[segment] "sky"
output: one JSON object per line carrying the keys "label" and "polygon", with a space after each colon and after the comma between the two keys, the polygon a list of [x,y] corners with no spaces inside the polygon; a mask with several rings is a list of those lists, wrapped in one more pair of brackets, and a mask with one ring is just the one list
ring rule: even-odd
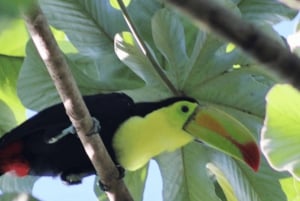
{"label": "sky", "polygon": [[[33,190],[33,195],[39,199],[46,201],[98,201],[93,191],[94,187],[94,180],[95,176],[91,176],[84,179],[82,184],[78,185],[68,186],[62,183],[59,177],[55,178],[49,177],[44,177],[39,179],[35,184]],[[158,167],[154,161],[150,162],[150,167],[144,195],[144,201],[162,201],[162,196],[161,194],[162,190],[162,183]],[[282,22],[274,28],[282,35],[286,37],[287,36],[294,32],[296,23],[300,17],[299,14],[296,19],[290,22]]]}
{"label": "sky", "polygon": [[[94,182],[95,176],[89,176],[84,179],[82,184],[78,185],[67,186],[61,181],[59,177],[54,178],[50,177],[41,177],[35,184],[33,190],[33,195],[37,198],[43,201],[98,201],[93,191],[94,187]],[[159,170],[157,165],[154,161],[150,161],[150,167],[148,177],[146,185],[146,189],[144,195],[144,201],[162,201],[162,197],[161,193],[162,187],[162,182],[160,176]]]}

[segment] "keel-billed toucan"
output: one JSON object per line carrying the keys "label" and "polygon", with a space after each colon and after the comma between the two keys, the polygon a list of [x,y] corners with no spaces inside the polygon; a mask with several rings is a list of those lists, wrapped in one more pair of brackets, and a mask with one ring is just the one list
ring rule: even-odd
{"label": "keel-billed toucan", "polygon": [[[107,94],[88,96],[84,97],[85,102],[92,116],[96,118],[100,123],[100,128],[99,132],[104,143],[109,153],[115,164],[132,171],[138,169],[144,165],[153,157],[165,151],[172,151],[192,141],[194,137],[183,130],[183,126],[196,110],[198,104],[194,99],[185,97],[176,97],[167,99],[157,102],[148,102],[134,103],[130,97],[124,94],[118,93]],[[63,180],[69,183],[76,183],[81,180],[73,179],[74,175],[86,176],[96,173],[88,157],[85,152],[79,139],[72,129],[68,129],[71,124],[62,104],[57,104],[42,111],[6,134],[0,140],[0,173],[13,172],[18,176],[34,175],[41,176],[53,176],[60,175]],[[67,132],[74,133],[66,135]]]}

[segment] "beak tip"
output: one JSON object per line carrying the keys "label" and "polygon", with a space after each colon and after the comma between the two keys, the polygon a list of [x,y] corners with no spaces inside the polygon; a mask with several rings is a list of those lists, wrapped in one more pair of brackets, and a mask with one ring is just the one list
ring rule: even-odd
{"label": "beak tip", "polygon": [[251,142],[246,144],[241,147],[240,148],[241,151],[245,162],[256,172],[258,171],[260,163],[260,154],[259,149],[256,143],[255,142]]}

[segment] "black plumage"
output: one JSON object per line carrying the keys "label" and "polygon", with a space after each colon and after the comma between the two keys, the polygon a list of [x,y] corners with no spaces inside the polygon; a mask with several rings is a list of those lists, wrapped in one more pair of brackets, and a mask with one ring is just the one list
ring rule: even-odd
{"label": "black plumage", "polygon": [[[18,176],[24,176],[28,174],[42,176],[52,176],[61,175],[62,179],[70,183],[78,183],[70,179],[72,175],[80,175],[85,176],[96,173],[89,159],[86,154],[80,141],[76,134],[69,134],[54,143],[49,143],[49,139],[58,135],[65,129],[71,125],[71,123],[62,104],[57,104],[40,112],[3,136],[0,140],[0,174],[15,169]],[[180,97],[172,98],[157,102],[152,102],[134,103],[130,97],[121,93],[113,93],[109,94],[101,94],[89,96],[85,96],[84,100],[92,116],[99,120],[101,127],[100,133],[103,141],[110,155],[115,163],[118,164],[112,145],[112,139],[117,129],[124,121],[133,116],[143,116],[157,109],[171,104],[179,100],[185,100],[194,101],[193,99]],[[21,166],[19,171],[15,166]]]}

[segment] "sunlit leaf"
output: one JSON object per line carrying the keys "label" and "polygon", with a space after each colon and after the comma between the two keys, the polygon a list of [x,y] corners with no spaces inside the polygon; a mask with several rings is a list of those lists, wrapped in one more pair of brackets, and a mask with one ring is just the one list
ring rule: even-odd
{"label": "sunlit leaf", "polygon": [[24,200],[29,201],[39,201],[33,197],[32,196],[25,193],[6,193],[1,195],[0,196],[0,201],[20,201]]}
{"label": "sunlit leaf", "polygon": [[267,100],[266,117],[264,127],[261,138],[261,147],[263,152],[267,158],[272,167],[277,170],[282,171],[287,170],[298,179],[300,179],[300,149],[299,145],[300,141],[300,132],[299,134],[300,126],[300,113],[298,109],[300,102],[300,95],[298,91],[289,85],[275,85],[270,91],[267,96]]}
{"label": "sunlit leaf", "polygon": [[20,69],[23,59],[14,57],[0,56],[0,112],[1,110],[0,117],[1,121],[0,122],[0,126],[1,134],[8,131],[20,123],[25,120],[25,109],[18,97],[16,89],[17,80]]}
{"label": "sunlit leaf", "polygon": [[10,20],[10,25],[4,30],[1,32],[0,37],[0,47],[2,47],[0,50],[0,54],[8,55],[13,56],[25,56],[25,46],[27,41],[29,37],[26,29],[24,21],[20,19]]}
{"label": "sunlit leaf", "polygon": [[287,200],[290,201],[300,201],[300,190],[299,192],[300,186],[300,182],[295,179],[296,178],[291,177],[287,177],[287,178],[280,179],[280,183],[282,187],[283,190],[287,196]]}
{"label": "sunlit leaf", "polygon": [[[120,8],[119,4],[117,0],[110,0],[110,3],[113,8],[120,10]],[[131,0],[121,0],[126,7],[130,4]]]}

